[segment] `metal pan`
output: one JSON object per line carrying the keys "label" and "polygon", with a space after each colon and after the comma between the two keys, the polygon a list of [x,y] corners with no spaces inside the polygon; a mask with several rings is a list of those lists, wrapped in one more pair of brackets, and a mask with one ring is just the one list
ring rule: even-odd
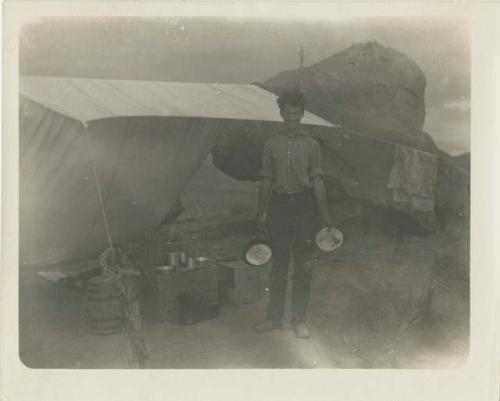
{"label": "metal pan", "polygon": [[331,252],[336,250],[342,245],[343,241],[343,235],[338,229],[334,228],[330,230],[327,226],[318,231],[315,238],[316,243],[319,249],[326,252]]}
{"label": "metal pan", "polygon": [[262,266],[266,264],[271,260],[272,256],[272,250],[269,242],[265,240],[256,239],[247,244],[244,249],[243,254],[243,258],[245,262],[252,266]]}

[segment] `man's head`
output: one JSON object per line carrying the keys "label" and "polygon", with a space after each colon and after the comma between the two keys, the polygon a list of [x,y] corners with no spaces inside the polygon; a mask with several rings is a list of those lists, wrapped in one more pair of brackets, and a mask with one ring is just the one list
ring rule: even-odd
{"label": "man's head", "polygon": [[289,91],[283,93],[277,100],[280,110],[281,117],[283,118],[285,124],[288,128],[293,130],[298,128],[301,120],[304,114],[305,104],[305,100],[303,96],[300,92],[294,91]]}

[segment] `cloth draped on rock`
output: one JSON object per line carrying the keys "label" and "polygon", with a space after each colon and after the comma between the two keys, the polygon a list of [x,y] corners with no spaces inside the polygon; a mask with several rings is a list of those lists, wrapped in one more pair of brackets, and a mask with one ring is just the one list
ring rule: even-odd
{"label": "cloth draped on rock", "polygon": [[329,203],[335,206],[330,208],[333,220],[337,222],[345,221],[362,213],[364,205],[387,207],[403,213],[411,218],[422,228],[431,231],[437,229],[437,221],[434,209],[436,190],[436,180],[441,160],[436,152],[430,152],[415,148],[359,135],[342,128],[309,127],[312,136],[320,142]]}
{"label": "cloth draped on rock", "polygon": [[430,212],[434,210],[434,204],[436,180],[439,164],[438,156],[430,153],[411,148],[399,146],[395,148],[393,167],[390,174],[387,187],[392,193],[392,202],[395,204],[406,204],[408,208],[419,211]]}

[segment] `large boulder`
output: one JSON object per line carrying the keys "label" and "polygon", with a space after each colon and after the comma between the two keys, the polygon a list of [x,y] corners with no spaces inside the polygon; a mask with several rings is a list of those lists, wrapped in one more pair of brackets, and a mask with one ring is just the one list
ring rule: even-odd
{"label": "large boulder", "polygon": [[[368,135],[402,142],[413,143],[423,139],[422,130],[425,118],[425,104],[424,95],[426,84],[425,76],[417,64],[402,53],[374,42],[368,42],[354,45],[316,64],[304,69],[302,77],[303,88],[306,94],[308,110],[328,120]],[[264,88],[278,95],[297,84],[298,72],[294,70],[279,73],[260,85]]]}
{"label": "large boulder", "polygon": [[276,130],[277,123],[255,121],[242,124],[236,129],[221,131],[211,149],[213,162],[216,167],[223,172],[233,178],[244,181],[258,181],[258,172],[261,168],[263,147],[265,142]]}

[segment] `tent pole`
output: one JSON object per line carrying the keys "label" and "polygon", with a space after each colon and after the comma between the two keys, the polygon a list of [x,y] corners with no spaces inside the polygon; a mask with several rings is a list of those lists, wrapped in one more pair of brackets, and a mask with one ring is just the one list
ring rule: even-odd
{"label": "tent pole", "polygon": [[303,84],[302,80],[303,76],[304,53],[304,51],[303,47],[300,47],[299,50],[299,56],[300,60],[298,76],[297,85],[297,90],[299,93],[303,93]]}
{"label": "tent pole", "polygon": [[87,145],[88,150],[88,154],[94,177],[94,180],[96,184],[98,196],[104,223],[107,237],[110,249],[113,249],[112,239],[104,203],[101,186],[98,177],[96,169],[91,150],[90,139],[88,132],[88,123],[82,122],[84,128]]}

